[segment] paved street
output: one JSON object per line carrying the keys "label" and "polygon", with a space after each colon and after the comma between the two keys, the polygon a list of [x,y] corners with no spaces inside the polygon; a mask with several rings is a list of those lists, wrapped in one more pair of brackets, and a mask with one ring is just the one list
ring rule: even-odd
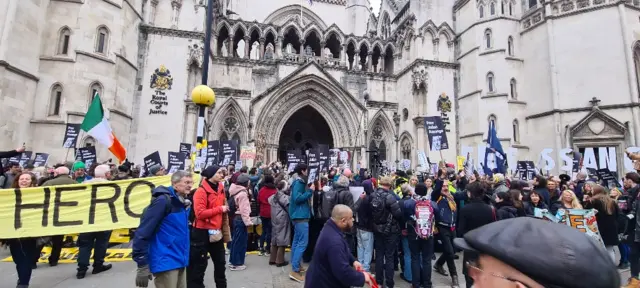
{"label": "paved street", "polygon": [[[108,287],[128,288],[133,287],[136,267],[135,263],[131,261],[125,262],[113,262],[114,267],[110,271],[95,275],[88,273],[85,279],[79,280],[75,278],[76,264],[60,264],[55,267],[50,267],[44,263],[39,263],[33,275],[30,288],[75,288]],[[290,266],[281,268],[269,266],[267,257],[252,255],[247,255],[247,270],[235,272],[227,270],[228,288],[300,288],[304,285],[291,281],[288,277]],[[15,288],[17,277],[14,264],[10,262],[0,262],[0,278],[5,281],[0,282],[0,288]],[[433,275],[434,287],[439,288],[449,287],[449,279],[435,273]],[[214,288],[212,263],[209,262],[206,278],[207,287]],[[396,287],[411,287],[408,283],[399,278],[399,272],[396,272]],[[10,256],[8,249],[0,249],[0,260]],[[458,267],[461,268],[461,261],[457,261]],[[464,279],[461,277],[461,285]]]}
{"label": "paved street", "polygon": [[[131,261],[125,262],[113,262],[114,268],[107,272],[96,275],[89,273],[85,279],[79,280],[75,278],[76,264],[60,264],[56,267],[51,267],[41,262],[33,275],[30,288],[78,288],[109,287],[128,288],[133,287],[136,267],[135,263]],[[304,285],[289,280],[288,275],[291,266],[279,268],[268,265],[268,258],[255,255],[248,255],[246,260],[248,268],[244,271],[234,272],[227,270],[228,288],[300,288]],[[5,281],[0,282],[0,288],[14,288],[17,277],[14,264],[10,262],[0,262],[0,278]],[[444,288],[449,287],[449,279],[433,272],[432,280],[435,288]],[[212,265],[210,261],[206,277],[207,287],[214,288]],[[411,287],[408,283],[399,278],[399,273],[396,273],[396,287],[405,288]],[[0,249],[0,260],[10,256],[8,249]],[[623,281],[629,277],[629,273],[627,269],[621,274]],[[460,287],[464,287],[464,278],[460,276]],[[458,271],[461,271],[461,260],[457,260]],[[154,287],[152,283],[149,287]]]}

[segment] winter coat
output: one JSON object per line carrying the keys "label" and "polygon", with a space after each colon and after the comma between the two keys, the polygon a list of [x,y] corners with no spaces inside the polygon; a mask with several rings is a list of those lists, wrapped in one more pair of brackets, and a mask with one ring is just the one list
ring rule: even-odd
{"label": "winter coat", "polygon": [[[172,187],[158,186],[152,192],[154,198],[143,214],[133,239],[132,256],[138,267],[148,265],[151,272],[155,274],[163,272],[187,267],[189,263],[190,235],[188,216],[188,208],[185,208],[183,202]],[[167,211],[167,205],[170,205],[171,209]]]}
{"label": "winter coat", "polygon": [[295,175],[291,185],[291,189],[289,210],[289,214],[292,221],[297,220],[309,220],[311,217],[311,209],[310,200],[313,194],[311,189],[309,189],[306,183],[306,180]]}
{"label": "winter coat", "polygon": [[77,182],[68,175],[58,175],[58,176],[43,183],[42,187],[51,186],[56,186],[67,185],[78,184]]}
{"label": "winter coat", "polygon": [[606,246],[614,246],[618,245],[618,226],[617,222],[619,213],[619,209],[617,205],[614,205],[615,209],[611,215],[608,215],[606,207],[604,206],[604,202],[595,198],[585,202],[585,209],[597,209],[596,218],[599,232],[603,241]]}
{"label": "winter coat", "polygon": [[539,200],[538,205],[534,205],[532,202],[528,201],[523,202],[525,211],[525,214],[528,216],[534,216],[534,212],[535,208],[543,209],[545,210],[549,210],[549,207],[545,204],[541,198],[540,201]]}
{"label": "winter coat", "polygon": [[433,201],[425,196],[417,196],[407,198],[403,202],[402,206],[404,216],[405,228],[407,232],[408,239],[417,239],[418,236],[415,230],[416,224],[415,215],[416,213],[415,208],[418,201],[428,201],[432,208],[434,214],[433,223],[437,223],[439,219],[439,209],[436,202]]}
{"label": "winter coat", "polygon": [[229,214],[222,211],[222,206],[228,205],[224,191],[223,183],[217,183],[217,189],[214,189],[215,184],[208,181],[204,180],[193,195],[193,206],[195,218],[193,226],[200,229],[206,229],[221,230],[223,234],[224,243],[230,242],[231,238],[228,215]]}
{"label": "winter coat", "polygon": [[385,189],[381,187],[376,190],[371,196],[372,203],[374,199],[380,193],[384,201],[384,205],[387,215],[391,214],[394,217],[391,217],[391,224],[386,221],[378,224],[374,224],[374,231],[376,226],[381,227],[386,225],[390,225],[390,229],[391,233],[398,233],[401,231],[400,222],[403,222],[404,218],[404,215],[399,203],[398,197],[393,191]]}
{"label": "winter coat", "polygon": [[487,204],[481,200],[472,199],[462,208],[459,213],[460,217],[459,225],[457,228],[456,233],[458,237],[462,237],[468,232],[475,229],[490,223],[497,221],[497,212],[495,208]]}
{"label": "winter coat", "polygon": [[518,212],[516,208],[511,203],[507,202],[500,202],[495,205],[497,210],[496,212],[498,221],[499,220],[503,220],[508,219],[515,218],[518,216]]}
{"label": "winter coat", "polygon": [[356,223],[355,225],[358,229],[371,232],[373,231],[373,225],[371,209],[370,204],[371,199],[371,195],[373,192],[373,185],[371,180],[367,179],[362,182],[363,187],[365,192],[365,196],[360,198],[355,204],[356,208]]}
{"label": "winter coat", "polygon": [[360,287],[364,286],[365,282],[364,274],[355,270],[351,265],[356,261],[343,234],[333,220],[328,220],[325,224],[318,238],[309,269],[306,275],[305,288],[339,288]]}
{"label": "winter coat", "polygon": [[496,184],[493,194],[495,194],[494,195],[501,192],[505,192],[505,193],[509,191],[509,189],[506,184],[505,181],[501,181],[497,183]]}
{"label": "winter coat", "polygon": [[290,245],[291,235],[291,224],[288,212],[288,209],[290,197],[283,191],[279,191],[268,199],[268,201],[271,206],[272,241],[272,244],[281,247]]}
{"label": "winter coat", "polygon": [[272,185],[268,185],[270,186],[264,186],[260,189],[258,194],[259,212],[259,216],[267,218],[271,218],[271,207],[268,201],[269,198],[277,193],[277,189]]}
{"label": "winter coat", "polygon": [[337,199],[336,204],[342,204],[348,206],[354,210],[354,204],[353,197],[349,189],[350,183],[349,179],[343,175],[338,176],[338,180],[333,183],[333,189],[335,190]]}
{"label": "winter coat", "polygon": [[235,203],[237,207],[235,214],[237,216],[239,215],[246,226],[252,226],[253,224],[250,217],[251,211],[251,206],[249,196],[247,188],[236,184],[231,184],[229,191],[230,197],[234,197]]}

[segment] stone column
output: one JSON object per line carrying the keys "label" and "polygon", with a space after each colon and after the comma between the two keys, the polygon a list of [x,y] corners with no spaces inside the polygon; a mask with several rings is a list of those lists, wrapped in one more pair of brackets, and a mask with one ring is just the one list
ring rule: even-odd
{"label": "stone column", "polygon": [[356,71],[358,70],[360,63],[360,54],[359,56],[360,51],[359,50],[355,50],[354,55],[353,63],[352,68],[351,70]]}
{"label": "stone column", "polygon": [[299,55],[303,56],[304,54],[304,48],[305,40],[301,40],[300,43],[300,48]]}
{"label": "stone column", "polygon": [[246,36],[243,38],[244,42],[244,59],[249,59],[249,55],[251,46],[250,43],[251,38],[250,36]]}
{"label": "stone column", "polygon": [[384,64],[385,64],[384,60],[386,55],[385,53],[381,53],[380,58],[379,56],[378,67],[378,73],[384,73],[385,71],[384,67],[385,68]]}
{"label": "stone column", "polygon": [[325,49],[326,42],[322,41],[320,43],[320,47],[321,53],[320,55],[323,62],[326,62],[325,59],[326,56],[324,51]]}
{"label": "stone column", "polygon": [[340,45],[340,52],[339,58],[341,63],[339,64],[342,65],[346,65],[347,68],[348,66],[348,58],[344,56],[346,56],[345,50],[346,52],[346,45]]}
{"label": "stone column", "polygon": [[424,137],[425,137],[424,125],[424,121],[423,117],[418,116],[413,119],[415,125],[417,129],[417,150],[420,151],[424,151],[428,157],[428,149],[426,149],[425,145],[425,141]]}
{"label": "stone column", "polygon": [[218,55],[218,51],[217,42],[218,37],[217,33],[213,32],[212,31],[211,44],[211,48],[210,46],[211,52],[210,50],[212,56],[220,56],[222,55]]}
{"label": "stone column", "polygon": [[366,67],[367,65],[366,71],[368,72],[372,72],[373,65],[372,62],[372,54],[373,54],[370,50],[368,53]]}
{"label": "stone column", "polygon": [[276,40],[275,47],[274,47],[276,51],[274,51],[277,57],[275,58],[281,58],[282,56],[282,44],[283,38],[282,36],[278,36]]}
{"label": "stone column", "polygon": [[229,47],[228,48],[228,57],[235,57],[236,53],[236,51],[234,49],[234,41],[233,37],[229,36],[227,42],[229,43],[227,43]]}
{"label": "stone column", "polygon": [[434,47],[433,48],[434,54],[434,58],[435,60],[439,60],[439,39],[437,38],[435,39],[433,39],[433,43]]}
{"label": "stone column", "polygon": [[265,38],[263,37],[262,36],[259,40],[260,53],[259,54],[259,59],[264,59],[265,47],[264,42],[265,44]]}

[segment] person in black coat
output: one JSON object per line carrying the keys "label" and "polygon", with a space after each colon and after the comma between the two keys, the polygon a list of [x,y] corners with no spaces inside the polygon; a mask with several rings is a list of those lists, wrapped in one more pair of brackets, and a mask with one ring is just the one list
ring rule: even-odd
{"label": "person in black coat", "polygon": [[312,262],[306,275],[305,288],[339,288],[362,287],[366,284],[371,285],[371,281],[370,274],[357,271],[362,270],[362,266],[353,256],[344,237],[344,231],[352,231],[353,223],[353,213],[350,207],[341,204],[337,204],[332,211],[331,217],[325,224],[319,236],[316,248],[313,253]]}
{"label": "person in black coat", "polygon": [[[0,160],[3,159],[7,159],[13,157],[20,156],[25,149],[24,145],[16,149],[8,151],[0,152]],[[4,171],[5,171],[1,161],[0,162],[0,180],[2,180],[2,183],[0,183],[0,189],[4,188],[8,188],[11,186],[13,179],[10,179],[6,176]]]}
{"label": "person in black coat", "polygon": [[[457,228],[457,237],[463,237],[468,232],[482,226],[496,221],[497,218],[495,209],[484,201],[486,189],[483,184],[478,181],[468,184],[466,188],[469,201],[459,212],[460,216],[459,226]],[[463,266],[463,272],[467,288],[473,287],[473,279],[468,274],[466,266]],[[471,252],[463,251],[463,264],[475,257]]]}
{"label": "person in black coat", "polygon": [[544,201],[542,197],[536,190],[530,192],[528,201],[524,201],[524,206],[525,214],[528,216],[534,216],[534,212],[535,208],[543,209],[545,210],[549,210],[549,208],[545,202]]}
{"label": "person in black coat", "polygon": [[616,260],[614,250],[619,241],[618,236],[618,220],[619,210],[616,202],[610,197],[602,186],[598,185],[594,185],[590,195],[585,193],[584,198],[585,209],[597,209],[596,218],[599,232],[601,237],[608,252],[612,258],[612,262]]}

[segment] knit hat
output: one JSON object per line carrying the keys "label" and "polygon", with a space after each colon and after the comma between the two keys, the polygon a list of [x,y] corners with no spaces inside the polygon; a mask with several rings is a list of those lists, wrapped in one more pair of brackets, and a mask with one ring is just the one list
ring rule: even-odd
{"label": "knit hat", "polygon": [[421,183],[417,183],[414,189],[415,193],[420,196],[426,196],[427,194],[427,190],[428,190],[425,184]]}
{"label": "knit hat", "polygon": [[86,167],[84,162],[80,161],[76,161],[73,165],[72,167],[72,171],[74,172],[79,169],[85,169],[86,171]]}
{"label": "knit hat", "polygon": [[121,172],[127,172],[129,171],[129,167],[125,165],[122,165],[118,166],[118,171]]}
{"label": "knit hat", "polygon": [[207,167],[201,172],[201,175],[206,178],[211,178],[216,174],[220,167],[216,165],[212,165]]}
{"label": "knit hat", "polygon": [[241,173],[237,178],[236,182],[234,182],[238,185],[243,186],[245,187],[249,185],[248,184],[250,180],[249,175],[245,173]]}
{"label": "knit hat", "polygon": [[162,168],[162,166],[158,165],[154,165],[149,168],[149,175],[153,175],[152,176],[159,172]]}

